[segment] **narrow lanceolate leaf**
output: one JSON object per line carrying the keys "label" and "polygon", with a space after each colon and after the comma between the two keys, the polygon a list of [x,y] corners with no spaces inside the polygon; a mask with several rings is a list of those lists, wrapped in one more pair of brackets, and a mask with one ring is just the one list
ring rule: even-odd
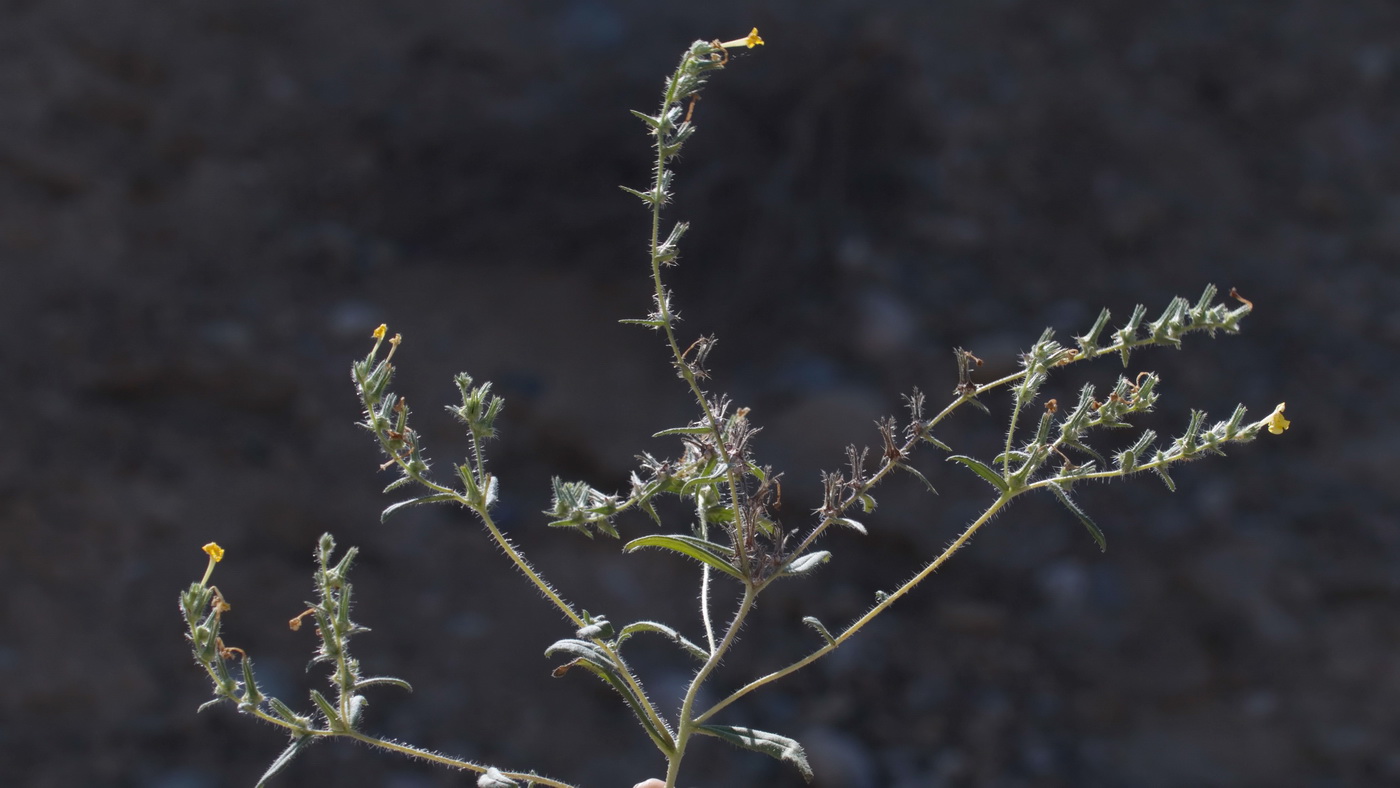
{"label": "narrow lanceolate leaf", "polygon": [[917,478],[925,484],[929,491],[936,495],[938,494],[937,490],[921,472],[911,466],[901,463],[895,463],[894,467],[898,469],[906,471]]}
{"label": "narrow lanceolate leaf", "polygon": [[797,768],[805,780],[810,782],[814,776],[802,747],[798,742],[790,738],[776,734],[744,727],[706,724],[696,727],[697,732],[719,738],[737,746],[765,754],[790,764]]}
{"label": "narrow lanceolate leaf", "polygon": [[783,575],[799,576],[809,573],[818,566],[830,560],[832,554],[828,551],[818,551],[800,556],[792,561],[783,571]]}
{"label": "narrow lanceolate leaf", "polygon": [[1050,484],[1048,487],[1065,508],[1075,515],[1088,530],[1102,551],[1106,551],[1106,540],[1102,531],[1084,511],[1071,499],[1066,491],[1056,484]]}
{"label": "narrow lanceolate leaf", "polygon": [[711,427],[702,425],[692,425],[690,426],[666,429],[653,434],[652,438],[657,438],[676,435],[699,434],[707,434],[711,432]]}
{"label": "narrow lanceolate leaf", "polygon": [[950,461],[955,461],[967,466],[1003,494],[1008,491],[1008,484],[996,471],[980,461],[964,455],[954,455],[946,459]]}
{"label": "narrow lanceolate leaf", "polygon": [[1151,469],[1156,472],[1171,492],[1176,492],[1176,487],[1174,482],[1163,465],[1157,465]]}
{"label": "narrow lanceolate leaf", "polygon": [[404,508],[427,503],[445,502],[456,501],[455,495],[447,494],[432,494],[400,502],[387,507],[381,514],[381,522],[386,521],[390,514]]}
{"label": "narrow lanceolate leaf", "polygon": [[802,619],[803,623],[806,624],[816,630],[828,644],[835,644],[835,639],[824,624],[818,618],[811,616],[807,616]]}
{"label": "narrow lanceolate leaf", "polygon": [[254,788],[264,788],[268,781],[279,773],[304,749],[318,738],[306,735],[296,737],[262,775]]}
{"label": "narrow lanceolate leaf", "polygon": [[625,626],[617,639],[617,645],[620,649],[623,642],[634,634],[641,632],[653,632],[663,635],[679,645],[688,653],[699,661],[704,662],[709,659],[710,653],[686,638],[673,628],[658,622],[648,621],[640,621]]}
{"label": "narrow lanceolate leaf", "polygon": [[636,692],[624,676],[622,670],[606,651],[592,642],[576,639],[564,639],[552,644],[545,652],[546,658],[561,653],[575,657],[572,661],[556,669],[553,674],[558,678],[577,666],[600,677],[618,692],[648,734],[664,753],[673,752],[675,742],[669,731],[659,728],[647,713],[646,703]]}
{"label": "narrow lanceolate leaf", "polygon": [[666,325],[665,321],[657,319],[621,319],[617,321],[622,324],[642,325],[653,328],[659,328]]}
{"label": "narrow lanceolate leaf", "polygon": [[353,685],[353,689],[357,691],[366,687],[380,685],[389,685],[398,687],[411,692],[413,691],[411,685],[404,680],[393,677],[374,677],[363,679]]}
{"label": "narrow lanceolate leaf", "polygon": [[733,551],[723,545],[687,535],[654,535],[636,539],[623,546],[623,553],[630,553],[645,547],[656,547],[680,553],[708,565],[745,583],[746,577],[731,563]]}
{"label": "narrow lanceolate leaf", "polygon": [[851,518],[840,517],[832,518],[832,522],[855,530],[863,535],[867,535],[867,530],[863,524]]}

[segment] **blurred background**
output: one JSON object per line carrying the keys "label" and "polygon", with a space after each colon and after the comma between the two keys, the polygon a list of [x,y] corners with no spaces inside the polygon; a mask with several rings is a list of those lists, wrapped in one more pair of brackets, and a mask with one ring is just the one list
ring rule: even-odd
{"label": "blurred background", "polygon": [[[699,130],[679,164],[671,218],[693,223],[672,279],[686,337],[717,333],[712,386],[752,409],[758,459],[784,471],[785,526],[806,527],[822,469],[836,469],[846,443],[879,444],[872,420],[901,412],[900,394],[920,386],[940,408],[955,386],[954,345],[984,357],[983,381],[1009,370],[1047,324],[1068,340],[1107,306],[1119,322],[1140,302],[1155,317],[1171,296],[1235,287],[1257,305],[1242,334],[1136,354],[1127,372],[1160,371],[1164,402],[1142,425],[1177,435],[1195,406],[1221,419],[1240,401],[1259,419],[1284,400],[1294,428],[1176,471],[1177,494],[1150,477],[1084,489],[1078,498],[1108,534],[1106,555],[1054,501],[1024,498],[866,635],[805,672],[734,705],[720,720],[792,734],[807,746],[822,786],[1338,786],[1400,783],[1400,527],[1396,527],[1400,333],[1400,7],[1378,0],[1097,2],[780,0],[694,4],[592,0],[501,2],[11,0],[0,6],[0,240],[4,434],[0,471],[0,774],[10,786],[251,786],[286,740],[226,705],[195,715],[209,688],[183,641],[176,594],[204,570],[207,540],[229,551],[214,578],[231,602],[224,637],[253,655],[266,689],[301,707],[323,674],[303,672],[315,635],[285,627],[311,594],[312,545],[323,531],[363,550],[357,573],[358,654],[369,672],[406,677],[417,692],[374,691],[367,730],[512,769],[534,768],[585,787],[618,788],[662,773],[662,761],[605,686],[578,672],[555,680],[543,649],[570,632],[458,509],[418,509],[379,524],[385,482],[346,374],[381,321],[404,336],[398,382],[442,471],[466,449],[447,413],[459,369],[493,381],[507,403],[491,463],[503,482],[500,521],[569,599],[612,620],[665,619],[697,638],[694,565],[543,527],[551,474],[622,490],[639,451],[674,457],[677,445],[648,436],[693,416],[655,335],[614,322],[647,311],[646,212],[616,186],[648,182],[650,143],[628,109],[654,110],[663,80],[692,39],[738,38],[757,25],[768,46],[738,52],[695,109]],[[985,484],[931,450],[916,459],[941,496],[906,476],[884,486],[868,535],[831,534],[832,564],[769,595],[714,683],[723,692],[816,646],[804,614],[840,626],[938,552],[991,498]],[[471,778],[336,742],[310,749],[278,785],[465,786]],[[767,758],[704,739],[693,748],[686,785],[798,786],[799,776]],[[693,666],[664,642],[634,641],[630,654],[662,707],[674,707]],[[992,417],[964,408],[940,435],[965,453],[995,455],[1007,399],[991,396]],[[1123,369],[1111,360],[1066,371],[1043,394],[1069,401],[1086,380],[1106,388]],[[655,528],[635,517],[619,523],[627,539]]]}

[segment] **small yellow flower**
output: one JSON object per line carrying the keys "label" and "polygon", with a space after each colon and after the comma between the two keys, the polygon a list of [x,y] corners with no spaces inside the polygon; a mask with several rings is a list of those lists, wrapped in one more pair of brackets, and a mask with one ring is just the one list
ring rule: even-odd
{"label": "small yellow flower", "polygon": [[726,42],[719,44],[723,48],[735,48],[740,46],[744,46],[750,49],[765,43],[759,35],[756,27],[751,30],[748,36],[744,38]]}
{"label": "small yellow flower", "polygon": [[1284,417],[1283,413],[1286,403],[1279,403],[1274,410],[1266,420],[1269,432],[1276,435],[1281,434],[1290,427],[1291,422]]}
{"label": "small yellow flower", "polygon": [[216,543],[210,542],[202,548],[212,559],[216,563],[222,560],[225,551]]}
{"label": "small yellow flower", "polygon": [[378,340],[382,340],[385,336],[387,332],[387,324],[382,324],[377,328],[376,328],[372,334],[372,338]]}

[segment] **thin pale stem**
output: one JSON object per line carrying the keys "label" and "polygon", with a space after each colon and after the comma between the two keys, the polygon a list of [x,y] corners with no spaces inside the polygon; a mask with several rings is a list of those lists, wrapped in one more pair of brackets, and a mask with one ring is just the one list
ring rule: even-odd
{"label": "thin pale stem", "polygon": [[684,698],[680,713],[674,753],[670,756],[665,788],[675,788],[681,762],[690,737],[704,718],[691,719],[695,701],[701,687],[733,644],[744,621],[752,609],[757,590],[753,585],[746,585],[744,595],[726,632],[718,646],[712,650],[709,658],[693,679]]}
{"label": "thin pale stem", "polygon": [[970,540],[974,534],[1013,498],[1015,494],[1003,494],[985,512],[969,525],[957,539],[937,557],[898,589],[891,593],[829,643],[800,660],[786,667],[751,682],[715,704],[694,720],[695,724],[703,723],[735,701],[754,690],[792,673],[819,659],[834,650],[891,606],[897,600],[909,592],[935,571]]}

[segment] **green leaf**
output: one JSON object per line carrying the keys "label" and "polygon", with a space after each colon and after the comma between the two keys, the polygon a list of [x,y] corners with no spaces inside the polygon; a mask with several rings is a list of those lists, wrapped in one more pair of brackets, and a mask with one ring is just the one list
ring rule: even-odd
{"label": "green leaf", "polygon": [[855,530],[863,535],[867,535],[867,530],[864,525],[854,519],[842,517],[833,517],[832,522]]}
{"label": "green leaf", "polygon": [[711,427],[703,425],[692,425],[690,426],[666,429],[653,434],[652,438],[657,438],[677,435],[700,434],[707,434],[711,432]]}
{"label": "green leaf", "polygon": [[1055,496],[1071,513],[1075,515],[1088,530],[1102,551],[1106,551],[1106,540],[1102,531],[1084,511],[1072,500],[1064,489],[1056,484],[1051,484],[1047,486]]}
{"label": "green leaf", "polygon": [[302,735],[295,738],[269,767],[256,784],[255,788],[264,788],[268,780],[279,773],[307,746],[318,738],[307,735]]}
{"label": "green leaf", "polygon": [[924,483],[931,493],[938,495],[937,491],[925,476],[919,471],[911,466],[901,463],[895,463],[894,467],[907,472],[914,476]]}
{"label": "green leaf", "polygon": [[393,677],[373,677],[361,680],[353,685],[353,690],[357,691],[368,686],[383,685],[390,685],[399,687],[407,691],[412,692],[413,690],[410,684],[404,680]]}
{"label": "green leaf", "polygon": [[623,553],[630,553],[645,547],[656,547],[680,553],[717,569],[745,583],[745,576],[731,563],[733,551],[722,545],[691,536],[678,535],[653,535],[636,539],[623,546]]}
{"label": "green leaf", "polygon": [[630,110],[631,114],[641,120],[652,129],[659,129],[662,124],[662,118],[651,116],[636,110]]}
{"label": "green leaf", "polygon": [[876,499],[868,493],[861,493],[858,497],[862,505],[863,510],[866,514],[875,511],[877,504]]}
{"label": "green leaf", "polygon": [[639,621],[625,626],[616,641],[619,648],[626,639],[639,632],[653,632],[664,636],[681,646],[688,653],[702,663],[709,659],[710,654],[704,649],[690,641],[673,628],[658,622],[648,621]]}
{"label": "green leaf", "polygon": [[697,732],[718,738],[740,747],[758,752],[791,764],[797,768],[807,782],[811,782],[814,776],[801,745],[793,739],[776,734],[745,727],[707,724],[696,727]]}
{"label": "green leaf", "polygon": [[802,619],[803,623],[808,625],[818,632],[828,644],[835,644],[835,639],[824,624],[818,618],[811,616],[807,616]]}
{"label": "green leaf", "polygon": [[1003,494],[1007,493],[1009,488],[1007,482],[994,470],[977,459],[963,455],[954,455],[947,458],[947,460],[961,463],[967,466]]}
{"label": "green leaf", "polygon": [[456,501],[456,497],[451,494],[442,493],[423,496],[394,504],[384,509],[381,515],[381,522],[385,522],[390,514],[401,509],[412,506],[428,503]]}
{"label": "green leaf", "polygon": [[654,319],[620,319],[616,322],[623,324],[641,325],[653,328],[659,328],[666,325],[665,321]]}
{"label": "green leaf", "polygon": [[797,576],[809,573],[818,566],[830,560],[832,554],[828,551],[819,551],[800,556],[787,565],[782,574],[786,576]]}
{"label": "green leaf", "polygon": [[575,657],[573,661],[557,668],[552,675],[559,677],[574,667],[579,667],[595,674],[612,686],[621,696],[648,734],[663,752],[669,754],[674,750],[674,741],[669,732],[658,728],[647,714],[645,702],[636,693],[608,652],[591,642],[577,639],[564,639],[553,644],[544,652],[547,658],[561,652]]}

